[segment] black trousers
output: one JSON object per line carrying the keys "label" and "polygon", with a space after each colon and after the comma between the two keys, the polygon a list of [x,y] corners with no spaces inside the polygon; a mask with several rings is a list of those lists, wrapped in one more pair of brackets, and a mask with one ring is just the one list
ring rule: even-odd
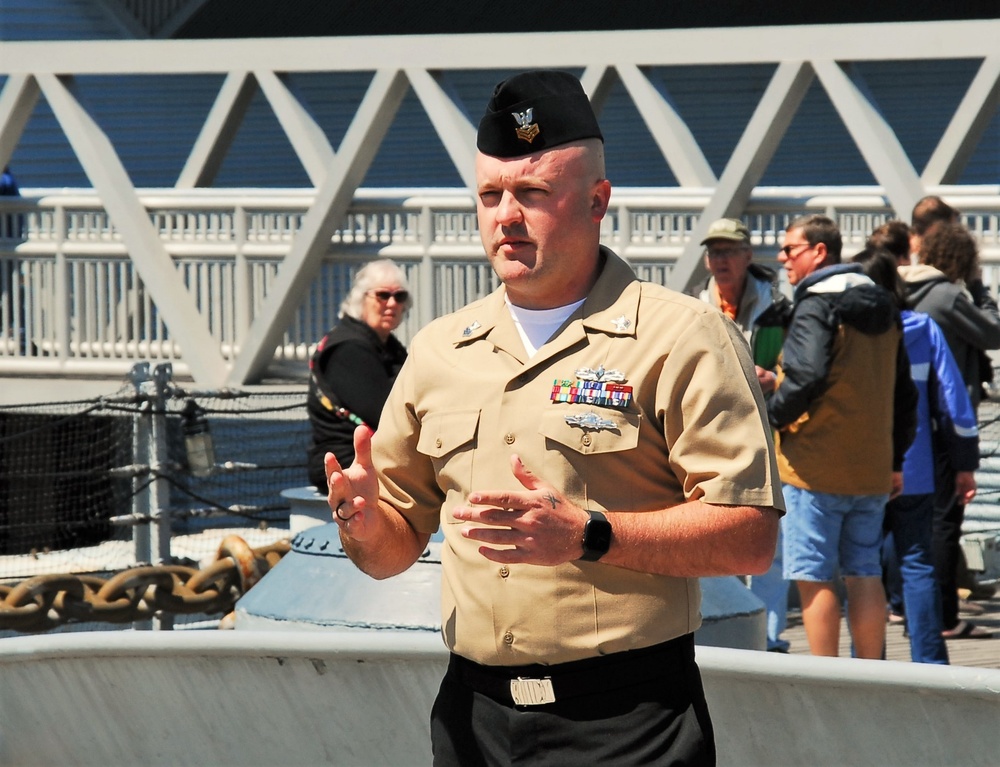
{"label": "black trousers", "polygon": [[965,507],[957,501],[955,494],[956,486],[956,473],[941,442],[935,439],[935,492],[932,552],[937,580],[940,588],[944,630],[954,629],[959,623],[958,573],[962,555],[961,538]]}
{"label": "black trousers", "polygon": [[[430,716],[434,763],[438,767],[478,767],[488,765],[573,765],[714,765],[716,761],[714,735],[699,671],[695,662],[692,634],[654,647],[558,665],[509,668],[483,667],[453,655]],[[553,680],[556,699],[553,703],[531,706],[516,706],[509,695],[509,680],[518,677],[538,678],[547,676]]]}

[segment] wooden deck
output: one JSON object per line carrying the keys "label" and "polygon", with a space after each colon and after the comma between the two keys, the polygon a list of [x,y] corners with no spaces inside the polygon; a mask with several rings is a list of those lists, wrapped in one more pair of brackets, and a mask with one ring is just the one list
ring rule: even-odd
{"label": "wooden deck", "polygon": [[[962,614],[961,617],[993,633],[993,639],[977,639],[949,640],[947,644],[951,665],[987,668],[1000,668],[1000,594],[989,600],[974,602],[985,607],[986,613],[976,616]],[[809,651],[800,611],[793,608],[788,613],[788,628],[781,636],[791,643],[790,652],[794,654],[808,654]],[[903,634],[902,625],[887,625],[886,659],[906,662],[910,661],[909,641]],[[850,639],[845,620],[841,622],[840,653],[842,657],[850,657]]]}

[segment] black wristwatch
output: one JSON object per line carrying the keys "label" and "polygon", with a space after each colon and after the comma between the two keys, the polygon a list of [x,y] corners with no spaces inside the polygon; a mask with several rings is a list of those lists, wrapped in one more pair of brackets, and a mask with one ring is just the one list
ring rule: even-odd
{"label": "black wristwatch", "polygon": [[609,550],[612,536],[612,527],[606,516],[602,512],[588,510],[590,518],[585,525],[582,543],[583,547],[583,555],[579,558],[584,561],[597,561]]}

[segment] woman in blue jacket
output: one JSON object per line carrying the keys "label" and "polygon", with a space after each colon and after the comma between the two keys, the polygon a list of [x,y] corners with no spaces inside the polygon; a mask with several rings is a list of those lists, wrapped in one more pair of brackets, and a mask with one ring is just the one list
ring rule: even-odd
{"label": "woman in blue jacket", "polygon": [[[969,501],[975,492],[974,472],[979,462],[978,430],[976,417],[961,374],[940,328],[928,315],[904,309],[902,313],[905,346],[911,365],[911,376],[919,392],[917,433],[903,460],[903,493],[887,504],[884,526],[892,541],[901,576],[904,607],[911,648],[911,659],[915,662],[948,664],[948,656],[944,638],[941,596],[935,573],[932,550],[935,483],[933,435],[941,440],[957,473],[956,483]],[[896,258],[887,251],[869,246],[853,258],[873,281],[889,290],[902,306],[905,293],[897,271]]]}

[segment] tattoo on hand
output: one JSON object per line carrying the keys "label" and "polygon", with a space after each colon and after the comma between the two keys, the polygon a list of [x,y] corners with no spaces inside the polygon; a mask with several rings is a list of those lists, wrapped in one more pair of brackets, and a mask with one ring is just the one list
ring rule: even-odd
{"label": "tattoo on hand", "polygon": [[558,504],[557,498],[550,493],[545,496],[545,497],[550,503],[553,509],[557,508]]}

